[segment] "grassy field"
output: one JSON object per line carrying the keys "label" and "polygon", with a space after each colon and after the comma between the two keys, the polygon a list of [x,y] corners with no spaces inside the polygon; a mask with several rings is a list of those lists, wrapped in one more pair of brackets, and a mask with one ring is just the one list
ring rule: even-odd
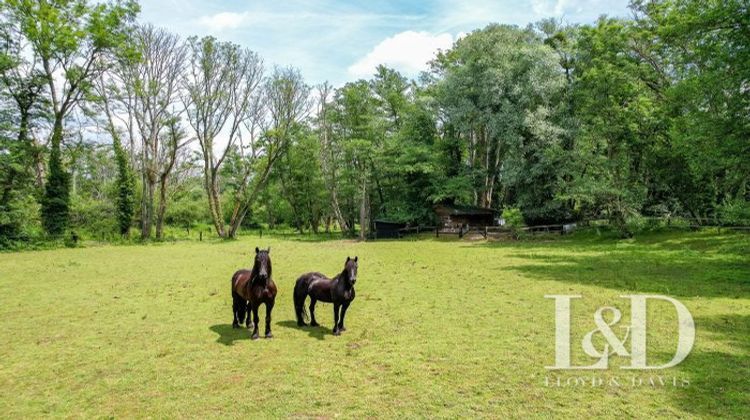
{"label": "grassy field", "polygon": [[[341,417],[408,416],[451,417],[594,416],[750,417],[750,235],[704,232],[645,235],[629,241],[589,236],[495,243],[429,239],[367,242],[248,238],[232,242],[183,242],[141,246],[107,246],[0,254],[0,413],[7,418],[47,415],[94,417]],[[592,313],[601,305],[614,305],[628,312],[628,303],[619,296],[633,292],[666,294],[680,300],[691,310],[697,329],[694,351],[680,366],[663,371],[637,372],[618,369],[618,361],[607,371],[551,371],[544,368],[554,362],[554,301],[543,297],[548,294],[581,294],[573,308],[573,346],[577,363],[589,362],[580,349],[580,338],[594,327]],[[271,246],[275,280],[279,288],[273,323],[275,339],[250,341],[248,331],[231,329],[230,277],[237,268],[248,266],[254,246]],[[321,303],[316,311],[323,328],[298,329],[293,319],[292,292],[295,279],[303,272],[317,270],[332,275],[340,271],[347,255],[360,257],[357,297],[347,315],[348,331],[338,338],[331,335],[332,307]],[[675,346],[673,308],[655,303],[649,310],[649,362],[667,362]],[[571,379],[593,376],[618,382],[620,386],[567,385]],[[648,383],[659,375],[668,383]]]}

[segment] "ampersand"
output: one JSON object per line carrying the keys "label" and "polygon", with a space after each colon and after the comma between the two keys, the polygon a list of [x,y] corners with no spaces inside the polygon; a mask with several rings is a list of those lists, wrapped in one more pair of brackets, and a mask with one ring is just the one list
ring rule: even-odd
{"label": "ampersand", "polygon": [[[599,363],[606,366],[609,355],[614,354],[621,356],[629,356],[629,352],[625,348],[623,344],[628,338],[630,328],[625,326],[626,330],[625,336],[622,341],[616,336],[610,327],[615,325],[620,321],[622,314],[617,308],[606,306],[598,309],[594,314],[594,318],[597,328],[587,333],[582,340],[582,346],[586,354],[592,357],[600,358]],[[600,332],[607,342],[604,347],[603,351],[599,352],[593,345],[592,340],[593,334]],[[603,314],[604,310],[612,312],[612,319],[609,323],[604,319]],[[608,351],[611,347],[613,352]]]}

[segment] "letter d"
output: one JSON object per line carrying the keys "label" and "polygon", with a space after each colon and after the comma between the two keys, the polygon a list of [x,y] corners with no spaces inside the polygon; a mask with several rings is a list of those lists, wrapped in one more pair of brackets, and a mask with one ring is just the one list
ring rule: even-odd
{"label": "letter d", "polygon": [[[675,366],[684,360],[693,348],[695,333],[694,321],[688,309],[680,302],[673,298],[661,295],[624,295],[620,297],[631,299],[631,365],[622,367],[624,369],[663,369]],[[678,344],[676,352],[671,361],[663,365],[657,366],[648,366],[646,359],[646,307],[648,298],[668,301],[675,307],[678,317]]]}

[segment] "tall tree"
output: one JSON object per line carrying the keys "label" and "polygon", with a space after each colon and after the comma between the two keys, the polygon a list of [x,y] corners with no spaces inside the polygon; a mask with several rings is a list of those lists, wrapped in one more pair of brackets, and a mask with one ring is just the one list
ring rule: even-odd
{"label": "tall tree", "polygon": [[[263,77],[263,62],[257,54],[231,43],[219,42],[212,37],[196,38],[189,39],[191,55],[189,76],[186,82],[186,94],[183,100],[188,110],[188,118],[200,145],[204,168],[204,185],[208,199],[209,209],[216,232],[221,237],[233,237],[237,230],[232,226],[227,232],[222,207],[220,177],[221,168],[227,156],[240,137],[244,123],[255,124],[260,116],[257,110],[260,92],[259,87]],[[226,130],[226,143],[217,152],[215,144],[217,137]]]}
{"label": "tall tree", "polygon": [[750,148],[746,147],[750,134],[750,13],[748,2],[743,0],[709,1],[691,0],[632,1],[635,18],[630,44],[633,52],[657,77],[649,85],[662,103],[665,113],[658,118],[669,132],[669,140],[659,145],[658,162],[654,169],[667,196],[659,197],[662,201],[674,197],[684,210],[700,220],[712,217],[723,203],[736,202],[750,209]]}
{"label": "tall tree", "polygon": [[132,169],[130,163],[127,152],[122,144],[121,132],[118,128],[115,121],[114,113],[110,104],[110,99],[102,76],[99,80],[98,88],[101,95],[101,102],[104,113],[106,117],[106,130],[110,135],[112,139],[113,149],[117,170],[117,176],[115,184],[115,195],[117,224],[120,235],[125,237],[129,237],[130,229],[135,211],[135,187]]}
{"label": "tall tree", "polygon": [[291,67],[281,68],[276,67],[263,86],[263,101],[268,118],[268,129],[258,138],[250,138],[250,144],[251,154],[247,156],[246,164],[253,170],[247,172],[252,175],[245,177],[239,190],[240,194],[235,194],[235,204],[230,223],[229,236],[233,238],[237,236],[238,231],[246,215],[264,188],[277,160],[285,153],[292,136],[298,127],[307,117],[311,108],[310,95],[310,88],[304,81],[299,71]]}
{"label": "tall tree", "polygon": [[342,212],[339,201],[338,182],[338,172],[337,156],[341,150],[335,146],[333,139],[332,130],[329,112],[331,105],[331,101],[334,90],[330,84],[327,82],[317,87],[317,109],[315,119],[317,127],[320,156],[321,171],[330,200],[330,209],[339,227],[343,231],[349,231],[348,223]]}
{"label": "tall tree", "polygon": [[[544,45],[540,36],[530,28],[522,29],[512,26],[492,24],[459,40],[451,50],[440,54],[433,64],[433,71],[438,80],[434,91],[447,124],[442,126],[451,130],[445,134],[457,137],[465,147],[466,175],[473,185],[474,204],[484,207],[494,206],[499,198],[502,206],[522,204],[525,212],[532,212],[539,204],[537,197],[547,201],[554,201],[556,184],[550,182],[556,166],[543,161],[544,149],[551,143],[559,141],[554,134],[558,129],[554,109],[564,82],[558,59],[550,47]],[[544,139],[540,138],[541,133],[551,134]],[[530,194],[530,187],[537,190]]]}
{"label": "tall tree", "polygon": [[359,235],[360,240],[366,239],[371,217],[370,205],[372,189],[373,157],[382,138],[382,127],[377,110],[377,100],[368,81],[362,80],[350,83],[337,90],[330,116],[335,140],[335,146],[341,149],[337,163],[341,169],[339,188],[346,200],[345,211],[349,219],[350,234],[354,235],[355,223],[357,218],[360,226]]}
{"label": "tall tree", "polygon": [[[35,67],[36,55],[27,49],[23,39],[19,35],[18,22],[9,21],[0,23],[0,84],[3,100],[9,99],[13,125],[17,127],[14,140],[9,142],[9,146],[6,152],[9,163],[3,172],[4,176],[0,180],[0,208],[7,208],[13,191],[19,188],[34,175],[40,189],[43,185],[43,165],[40,148],[33,135],[32,130],[36,121],[41,119],[45,93],[46,79],[43,73]],[[35,175],[29,172],[33,168]]]}
{"label": "tall tree", "polygon": [[90,89],[92,83],[103,69],[99,64],[101,57],[127,40],[128,27],[139,10],[138,4],[131,0],[123,0],[105,4],[91,4],[84,0],[6,0],[4,10],[11,21],[17,22],[21,34],[29,43],[38,59],[35,65],[45,76],[48,86],[46,92],[49,96],[53,122],[50,139],[49,172],[42,204],[42,213],[45,230],[52,235],[60,235],[68,225],[70,175],[66,172],[61,156],[65,119],[81,102]]}
{"label": "tall tree", "polygon": [[630,234],[625,223],[631,216],[639,214],[647,194],[647,176],[649,172],[644,164],[660,136],[658,112],[655,94],[646,81],[651,79],[649,67],[637,55],[629,53],[633,35],[632,24],[620,20],[603,18],[593,27],[583,28],[578,41],[578,53],[574,75],[575,115],[580,124],[575,151],[576,175],[571,184],[570,192],[578,207],[583,208],[588,215],[603,214],[625,235]]}
{"label": "tall tree", "polygon": [[105,82],[106,95],[110,95],[116,100],[123,111],[117,114],[117,118],[123,123],[130,138],[131,152],[139,151],[138,161],[140,166],[142,193],[140,207],[141,239],[150,239],[156,224],[156,239],[163,239],[163,219],[167,206],[165,189],[179,151],[190,142],[184,135],[174,136],[175,121],[180,119],[183,109],[179,101],[181,93],[181,83],[185,75],[186,47],[176,34],[148,25],[140,25],[133,30],[130,39],[132,50],[117,57],[117,63]]}

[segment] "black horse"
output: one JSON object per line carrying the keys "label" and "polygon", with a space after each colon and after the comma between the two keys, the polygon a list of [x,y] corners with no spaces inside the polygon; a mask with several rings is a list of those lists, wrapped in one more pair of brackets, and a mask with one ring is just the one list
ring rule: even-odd
{"label": "black horse", "polygon": [[[233,318],[233,328],[239,328],[247,312],[246,328],[253,326],[252,340],[259,338],[258,327],[259,320],[258,311],[260,304],[266,303],[265,338],[271,338],[271,313],[274,305],[277,292],[276,286],[272,279],[272,266],[269,254],[271,250],[260,250],[256,247],[255,261],[252,270],[239,270],[232,276]],[[252,312],[253,320],[251,324],[250,312]]]}
{"label": "black horse", "polygon": [[334,304],[334,323],[333,334],[337,335],[346,330],[344,323],[346,312],[355,295],[354,285],[357,278],[358,256],[353,259],[347,257],[343,271],[332,279],[318,272],[306,273],[299,277],[296,283],[293,296],[298,326],[307,326],[304,321],[305,315],[304,302],[306,297],[310,295],[310,326],[319,326],[315,319],[314,311],[316,302],[320,301]]}

